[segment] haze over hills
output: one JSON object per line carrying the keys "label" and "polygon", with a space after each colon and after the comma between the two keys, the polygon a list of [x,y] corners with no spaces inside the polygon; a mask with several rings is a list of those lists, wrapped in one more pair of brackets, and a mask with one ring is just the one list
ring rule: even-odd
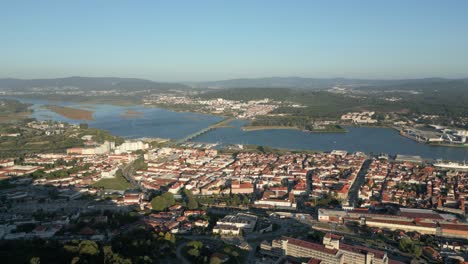
{"label": "haze over hills", "polygon": [[374,87],[397,86],[403,86],[408,85],[415,86],[429,84],[441,84],[455,82],[467,83],[467,79],[456,79],[434,78],[408,79],[387,80],[379,79],[364,79],[342,78],[315,78],[293,77],[270,77],[266,78],[248,78],[213,81],[193,83],[186,83],[192,87],[205,88],[244,88],[255,87],[278,88],[293,88],[316,89],[330,88],[336,86],[361,87]]}
{"label": "haze over hills", "polygon": [[55,89],[69,89],[92,90],[159,90],[182,89],[188,89],[189,87],[183,84],[175,83],[156,82],[149,80],[133,78],[101,77],[68,77],[64,78],[42,79],[18,79],[10,78],[0,79],[0,90],[13,90],[20,91],[24,90]]}
{"label": "haze over hills", "polygon": [[0,79],[0,90],[28,91],[41,90],[53,90],[57,89],[66,90],[72,90],[76,89],[85,91],[92,90],[98,91],[111,90],[150,90],[155,91],[180,90],[184,90],[192,88],[214,88],[218,89],[229,88],[288,88],[311,89],[325,89],[338,86],[343,87],[349,87],[361,89],[390,90],[434,89],[455,88],[468,89],[468,79],[456,79],[434,78],[386,80],[372,79],[332,78],[277,77],[235,79],[201,82],[187,82],[183,83],[171,82],[159,82],[150,80],[135,78],[101,77],[68,77],[64,78],[38,79],[24,79],[6,78]]}

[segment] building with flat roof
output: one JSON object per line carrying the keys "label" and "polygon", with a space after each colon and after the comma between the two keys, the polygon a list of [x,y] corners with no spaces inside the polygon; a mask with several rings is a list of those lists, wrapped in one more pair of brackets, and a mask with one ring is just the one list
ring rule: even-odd
{"label": "building with flat roof", "polygon": [[368,248],[363,246],[346,244],[342,242],[342,237],[329,233],[324,236],[322,244],[315,243],[290,237],[283,237],[278,240],[273,240],[271,244],[265,241],[261,243],[261,253],[272,256],[282,256],[291,257],[304,260],[304,261],[319,260],[321,264],[340,264],[344,263],[385,264],[389,264],[389,259],[386,252]]}
{"label": "building with flat roof", "polygon": [[397,162],[407,162],[418,163],[422,163],[423,161],[423,160],[420,156],[416,156],[406,155],[397,154],[395,160]]}

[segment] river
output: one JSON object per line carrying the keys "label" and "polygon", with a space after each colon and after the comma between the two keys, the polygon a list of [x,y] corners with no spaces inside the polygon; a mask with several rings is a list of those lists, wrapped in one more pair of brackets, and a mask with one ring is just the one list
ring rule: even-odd
{"label": "river", "polygon": [[[399,135],[398,131],[392,129],[363,127],[347,127],[348,133],[314,133],[297,130],[268,130],[244,131],[240,129],[247,121],[238,120],[231,122],[229,127],[218,128],[202,135],[192,140],[198,142],[226,144],[245,144],[262,145],[287,149],[329,151],[336,149],[353,152],[358,151],[369,153],[378,153],[414,155],[418,155],[428,159],[442,159],[463,161],[468,159],[468,148],[458,148],[434,146],[419,143]],[[20,101],[33,104],[34,114],[31,116],[43,121],[49,119],[74,123],[80,123],[80,121],[70,120],[40,106],[51,104],[80,108],[94,111],[94,120],[87,122],[90,126],[108,131],[115,135],[131,138],[152,137],[179,139],[220,121],[223,117],[196,113],[176,112],[164,109],[140,106],[125,107],[121,106],[86,104],[30,99],[20,99]],[[123,116],[129,110],[135,111],[142,114],[129,117]]]}

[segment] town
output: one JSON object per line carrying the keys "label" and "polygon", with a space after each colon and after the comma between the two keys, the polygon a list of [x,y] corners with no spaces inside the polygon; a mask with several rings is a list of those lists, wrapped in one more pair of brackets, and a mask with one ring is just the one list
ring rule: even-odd
{"label": "town", "polygon": [[146,97],[142,100],[144,105],[153,105],[184,110],[190,110],[198,112],[222,115],[233,116],[242,119],[248,119],[255,118],[255,116],[268,114],[279,106],[282,102],[276,102],[268,98],[260,100],[250,100],[245,102],[233,100],[227,100],[220,98],[205,100],[184,95],[166,94],[155,94]]}
{"label": "town", "polygon": [[[291,151],[267,151],[263,148],[217,148],[207,145],[200,147],[170,143],[162,144],[146,140],[129,140],[116,142],[109,138],[97,140],[97,135],[80,135],[83,146],[67,148],[65,152],[50,152],[32,153],[0,160],[1,191],[0,238],[5,241],[27,241],[45,239],[64,243],[66,247],[80,247],[71,241],[85,241],[93,246],[111,242],[117,251],[117,241],[129,241],[134,237],[156,234],[155,243],[168,249],[158,253],[157,258],[176,258],[185,263],[189,258],[193,262],[300,263],[406,263],[413,261],[432,263],[458,263],[467,257],[468,224],[466,220],[466,201],[468,197],[468,171],[462,167],[449,168],[425,161],[419,157],[399,155],[395,157],[337,150],[329,152]],[[59,134],[71,129],[68,124],[31,122],[29,128],[52,134]],[[127,258],[116,251],[112,258]],[[13,138],[19,135],[1,135]]]}

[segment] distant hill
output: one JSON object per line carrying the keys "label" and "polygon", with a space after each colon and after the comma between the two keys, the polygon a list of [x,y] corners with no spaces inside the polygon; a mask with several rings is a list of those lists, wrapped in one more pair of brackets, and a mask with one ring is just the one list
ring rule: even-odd
{"label": "distant hill", "polygon": [[17,91],[28,90],[42,90],[46,89],[50,90],[57,89],[78,89],[87,91],[96,90],[96,91],[103,90],[160,90],[183,89],[188,89],[191,87],[177,83],[168,83],[156,82],[144,79],[128,78],[102,77],[69,77],[65,78],[45,79],[16,79],[10,78],[0,79],[0,90],[13,90]]}
{"label": "distant hill", "polygon": [[68,77],[66,78],[44,79],[18,79],[8,78],[0,79],[0,91],[9,90],[18,91],[71,90],[76,89],[84,91],[116,90],[135,91],[147,90],[156,91],[183,90],[193,88],[285,88],[308,89],[328,89],[336,86],[343,87],[351,87],[356,89],[387,90],[392,89],[405,90],[424,89],[429,88],[433,89],[454,88],[468,88],[468,79],[454,79],[434,78],[391,80],[352,79],[344,78],[314,78],[292,77],[277,77],[242,79],[236,79],[204,82],[176,83],[157,82],[149,80],[133,78],[99,77]]}
{"label": "distant hill", "polygon": [[[236,79],[202,82],[186,83],[191,86],[198,88],[248,88],[255,87],[278,88],[292,88],[315,89],[324,89],[337,86],[346,87],[366,87],[395,86],[403,87],[408,84],[413,86],[422,85],[429,83],[436,83],[441,84],[454,81],[450,79],[438,78],[409,79],[393,80],[352,79],[344,78],[314,78],[292,77],[267,77],[269,78]],[[461,82],[468,82],[467,79],[460,79]]]}
{"label": "distant hill", "polygon": [[456,80],[446,79],[441,79],[431,78],[433,79],[412,80],[408,80],[380,85],[376,85],[362,86],[355,88],[362,90],[378,90],[385,91],[400,90],[398,91],[410,90],[430,92],[453,91],[458,91],[468,93],[468,79],[460,79]]}

